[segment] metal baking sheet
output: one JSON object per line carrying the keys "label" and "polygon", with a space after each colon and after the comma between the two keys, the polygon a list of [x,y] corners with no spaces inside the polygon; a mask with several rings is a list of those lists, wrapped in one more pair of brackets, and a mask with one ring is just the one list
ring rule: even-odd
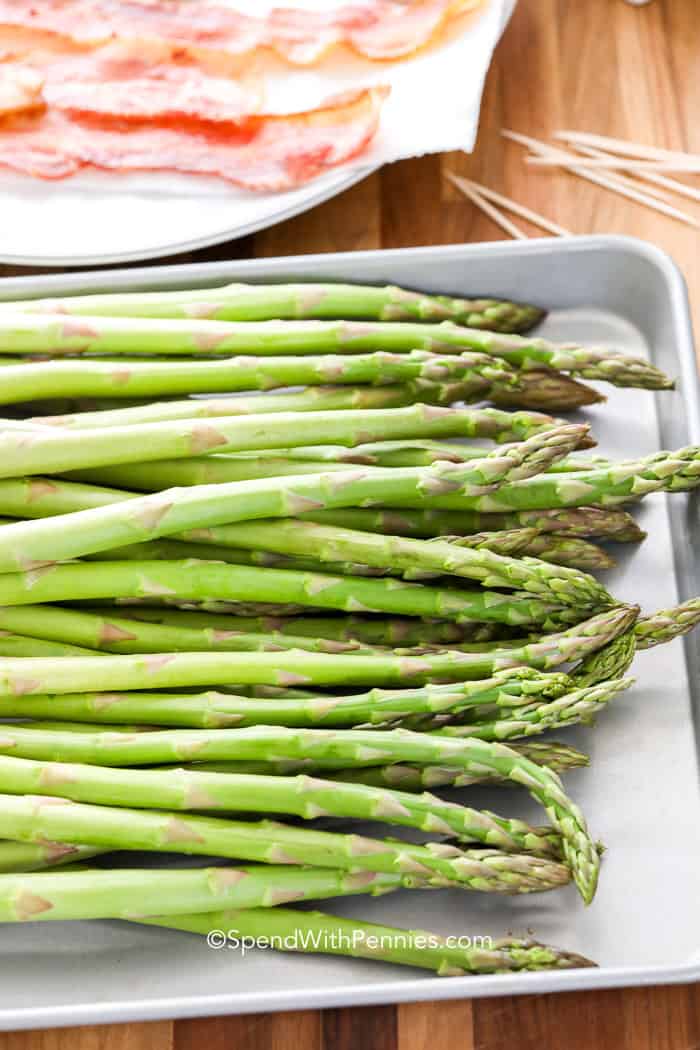
{"label": "metal baking sheet", "polygon": [[[450,891],[339,901],[322,906],[339,913],[403,926],[418,925],[441,932],[496,936],[531,929],[538,938],[585,953],[601,965],[595,970],[442,979],[396,966],[331,957],[216,951],[194,936],[112,922],[5,926],[0,953],[0,1025],[1,1029],[565,990],[700,979],[700,907],[697,878],[700,843],[697,718],[700,651],[697,637],[638,655],[634,668],[639,684],[613,703],[596,728],[560,734],[592,754],[591,768],[567,774],[567,787],[584,809],[592,829],[607,844],[598,896],[586,909],[572,889],[511,900]],[[602,452],[623,458],[700,441],[700,401],[687,302],[682,278],[669,258],[648,243],[617,237],[585,238],[354,253],[7,280],[0,285],[0,299],[122,289],[204,286],[235,280],[331,279],[397,283],[426,290],[511,297],[539,302],[553,309],[541,331],[553,339],[607,344],[646,356],[679,379],[676,393],[607,390],[608,404],[588,410]],[[625,551],[606,581],[615,594],[654,610],[700,592],[700,526],[697,497],[650,496],[637,513],[650,535],[641,548]],[[472,804],[541,820],[541,813],[520,791],[471,790]]]}

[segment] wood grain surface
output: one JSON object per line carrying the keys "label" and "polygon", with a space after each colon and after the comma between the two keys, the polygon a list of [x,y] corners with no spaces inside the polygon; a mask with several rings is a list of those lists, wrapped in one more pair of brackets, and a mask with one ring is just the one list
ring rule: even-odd
{"label": "wood grain surface", "polygon": [[[479,143],[474,155],[451,154],[392,164],[325,205],[257,236],[167,261],[173,262],[495,240],[502,234],[445,181],[445,170],[466,174],[525,203],[578,233],[603,232],[626,233],[651,240],[675,256],[689,284],[695,318],[700,317],[700,233],[566,174],[527,170],[521,149],[500,139],[502,126],[541,138],[557,128],[577,128],[700,153],[700,27],[697,0],[656,0],[648,7],[636,8],[617,0],[519,0],[517,11],[500,46],[487,81]],[[514,1050],[694,1050],[700,1046],[700,985],[404,1005],[58,1030],[0,1034],[0,1050]],[[700,219],[700,205],[673,200]]]}

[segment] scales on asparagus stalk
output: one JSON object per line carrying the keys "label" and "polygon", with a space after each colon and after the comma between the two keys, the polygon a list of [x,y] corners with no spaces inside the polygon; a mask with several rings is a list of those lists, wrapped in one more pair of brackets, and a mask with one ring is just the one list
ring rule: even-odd
{"label": "scales on asparagus stalk", "polygon": [[440,353],[475,351],[499,357],[523,368],[555,369],[624,386],[660,389],[672,388],[674,382],[647,361],[605,349],[553,343],[546,340],[461,327],[446,320],[432,326],[407,322],[303,321],[226,322],[196,319],[164,319],[92,316],[73,323],[60,314],[1,313],[0,318],[0,347],[3,354],[93,354],[143,356],[201,356],[243,354],[256,356],[309,355],[326,353],[355,354],[370,351],[406,352],[418,349]]}
{"label": "scales on asparagus stalk", "polygon": [[457,947],[445,937],[423,930],[408,930],[343,918],[316,911],[300,911],[284,908],[227,911],[205,914],[137,920],[149,924],[206,936],[211,931],[230,931],[231,944],[258,940],[284,951],[316,952],[382,961],[432,970],[439,976],[458,976],[588,967],[596,965],[582,956],[530,940],[507,939],[491,941],[490,947]]}
{"label": "scales on asparagus stalk", "polygon": [[83,861],[105,852],[100,847],[80,846],[53,842],[41,843],[0,841],[0,873],[5,874],[16,872],[24,872],[39,871]]}
{"label": "scales on asparagus stalk", "polygon": [[635,639],[637,649],[647,649],[659,644],[663,644],[694,629],[700,622],[700,598],[692,598],[678,606],[649,615],[641,618],[635,628]]}
{"label": "scales on asparagus stalk", "polygon": [[469,299],[423,293],[393,286],[309,282],[289,284],[252,284],[235,283],[217,287],[167,291],[97,294],[3,302],[0,307],[3,312],[52,313],[95,316],[168,318],[207,318],[216,320],[245,321],[275,319],[341,319],[433,322],[447,320],[471,327],[506,332],[526,331],[541,321],[546,313],[540,307],[484,297]]}
{"label": "scales on asparagus stalk", "polygon": [[517,739],[539,734],[550,729],[558,729],[577,724],[592,722],[600,711],[618,694],[633,684],[633,678],[619,678],[605,681],[576,690],[550,702],[532,705],[516,709],[491,722],[448,725],[431,731],[436,735],[452,738],[471,738],[492,741]]}
{"label": "scales on asparagus stalk", "polygon": [[[513,510],[506,512],[488,513],[467,509],[455,511],[430,508],[397,508],[392,510],[351,507],[335,510],[312,511],[299,515],[303,519],[374,532],[428,539],[435,537],[534,527],[540,532],[555,532],[560,536],[576,538],[595,538],[618,542],[640,542],[647,535],[628,512],[618,507],[584,506],[565,508],[555,507],[537,510]],[[3,505],[11,503],[18,516],[34,517],[52,513],[61,513],[68,509],[81,509],[82,491],[73,496],[66,495],[62,502],[65,510],[52,511],[50,498],[38,493],[35,503],[24,516],[18,508],[21,504],[11,490],[6,496],[5,483],[0,481],[0,510],[12,514],[12,509],[5,510]],[[85,501],[102,499],[101,506],[107,503],[97,487],[81,486],[85,491]]]}
{"label": "scales on asparagus stalk", "polygon": [[[423,791],[443,787],[458,788],[476,784],[505,785],[513,783],[495,774],[487,773],[471,775],[447,766],[422,766],[403,763],[383,766],[346,769],[332,772],[320,771],[323,777],[348,783],[360,783],[372,786],[392,788],[403,791]],[[570,745],[552,741],[518,741],[509,741],[509,746],[518,753],[560,774],[589,764],[589,757]],[[226,770],[221,763],[221,771],[237,772],[232,763]],[[214,764],[207,764],[206,768],[215,771]],[[261,767],[257,772],[265,772]]]}

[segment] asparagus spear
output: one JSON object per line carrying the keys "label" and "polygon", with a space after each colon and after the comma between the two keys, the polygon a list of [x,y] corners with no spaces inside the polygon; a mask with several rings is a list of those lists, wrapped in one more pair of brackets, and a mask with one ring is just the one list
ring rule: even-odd
{"label": "asparagus spear", "polygon": [[[170,596],[179,600],[213,599],[227,601],[289,603],[293,606],[443,618],[488,621],[517,625],[573,623],[584,618],[598,604],[571,588],[565,593],[568,582],[555,576],[548,601],[524,590],[505,593],[486,589],[440,588],[388,578],[351,577],[234,565],[213,561],[104,561],[100,561],[98,572],[91,562],[74,562],[21,573],[0,573],[0,604],[9,606],[58,601]],[[493,573],[484,579],[507,587],[513,584]],[[557,598],[557,584],[562,588],[562,599]]]}
{"label": "asparagus spear", "polygon": [[5,354],[106,354],[185,356],[248,354],[260,356],[330,353],[355,354],[368,350],[399,351],[426,350],[431,352],[456,353],[472,350],[505,359],[521,367],[556,369],[620,385],[659,389],[672,388],[672,381],[647,361],[603,349],[551,343],[542,339],[495,333],[457,326],[447,321],[428,326],[403,322],[385,323],[306,321],[223,322],[195,319],[186,320],[110,317],[92,317],[73,322],[58,314],[24,314],[0,312],[0,347]]}
{"label": "asparagus spear", "polygon": [[223,931],[228,943],[250,947],[252,941],[284,951],[317,952],[383,961],[432,970],[440,976],[460,976],[489,973],[503,973],[536,970],[557,970],[595,965],[582,956],[530,940],[509,939],[491,942],[490,948],[455,946],[456,941],[422,930],[407,930],[367,923],[314,911],[299,911],[277,907],[273,909],[254,909],[137,920],[148,924],[167,927],[205,936],[212,931]]}
{"label": "asparagus spear", "polygon": [[[0,527],[0,572],[79,556],[186,531],[185,539],[199,541],[209,534],[200,531],[220,524],[267,517],[287,517],[314,507],[349,505],[373,498],[381,490],[385,497],[395,499],[394,493],[416,492],[415,499],[424,499],[423,493],[458,489],[461,493],[494,485],[504,478],[522,477],[556,459],[578,439],[579,427],[566,427],[535,436],[522,443],[464,465],[396,469],[368,468],[335,474],[299,477],[282,487],[276,479],[174,490],[120,501],[114,505],[45,520],[20,522]],[[589,577],[560,568],[557,573],[567,576],[571,588],[602,596],[606,593]],[[27,503],[36,502],[44,491],[40,482],[35,489],[37,496],[25,484],[9,491],[16,496],[26,493]],[[97,499],[118,499],[110,492],[98,494]],[[492,564],[497,555],[488,555]]]}
{"label": "asparagus spear", "polygon": [[580,723],[590,723],[611,699],[633,684],[633,679],[618,678],[581,688],[548,703],[535,704],[517,709],[491,722],[451,725],[432,730],[432,734],[452,738],[470,738],[490,741],[518,739],[539,734],[548,730],[563,728]]}
{"label": "asparagus spear", "polygon": [[640,618],[639,622],[635,629],[635,641],[638,649],[647,649],[659,644],[664,644],[669,641],[692,630],[700,621],[700,598],[693,598],[673,608],[659,611],[651,615]]}
{"label": "asparagus spear", "polygon": [[[479,784],[498,785],[511,783],[496,774],[489,773],[470,775],[448,766],[423,766],[406,764],[391,765],[341,770],[337,772],[322,771],[322,775],[328,779],[407,791],[433,790],[437,787],[448,787],[455,788]],[[545,765],[556,773],[560,773],[590,764],[588,756],[569,745],[551,741],[528,741],[509,741],[509,746],[518,753],[541,765]],[[215,772],[213,764],[203,764]],[[220,763],[221,771],[226,771],[225,764]],[[230,763],[228,771],[236,772]]]}
{"label": "asparagus spear", "polygon": [[[422,875],[447,870],[451,881],[459,881],[460,855],[437,844],[418,846],[396,839],[377,840],[285,824],[270,820],[246,821],[183,814],[192,804],[171,806],[169,812],[157,807],[148,793],[159,779],[162,785],[156,797],[179,799],[188,783],[228,785],[229,796],[240,778],[218,773],[196,773],[184,770],[102,770],[95,766],[54,762],[47,764],[13,759],[14,769],[2,780],[13,785],[13,793],[0,796],[0,832],[24,842],[60,840],[112,849],[147,850],[156,853],[177,853],[254,861],[384,871],[415,876],[417,863],[422,864]],[[390,823],[411,821],[424,829],[449,829],[448,835],[520,855],[525,852],[552,860],[561,858],[561,839],[548,827],[541,827],[433,798],[348,783],[340,792],[357,814],[375,811],[377,799],[399,797],[405,805],[378,815]],[[285,798],[285,807],[304,812],[304,798],[288,792],[293,783],[286,777],[268,777],[270,790]],[[306,778],[305,790],[329,800],[328,805],[342,808],[342,802],[334,802],[337,781]],[[20,782],[36,781],[42,770],[50,787],[43,795],[17,795]],[[119,805],[71,801],[65,796],[85,794],[116,799]],[[135,796],[149,804],[133,808],[126,806],[124,801]],[[60,784],[57,776],[69,773],[79,776],[81,782],[64,778]],[[128,795],[119,795],[119,784],[126,788]],[[462,879],[474,873],[465,868]]]}
{"label": "asparagus spear", "polygon": [[235,283],[219,287],[171,291],[108,293],[3,302],[2,312],[49,313],[96,316],[164,318],[206,318],[214,320],[245,321],[315,319],[346,319],[392,321],[437,321],[448,320],[471,327],[506,332],[526,331],[541,321],[546,313],[539,307],[488,298],[466,299],[411,291],[398,287],[335,283],[251,284]]}
{"label": "asparagus spear", "polygon": [[[500,485],[496,491],[479,496],[456,494],[439,495],[430,499],[429,504],[441,509],[472,510],[490,513],[508,512],[514,510],[537,510],[574,507],[592,504],[607,507],[635,501],[653,492],[677,492],[690,491],[700,483],[700,446],[692,446],[671,452],[661,452],[635,463],[618,464],[610,470],[583,471],[571,474],[548,474]],[[398,505],[415,506],[415,498],[392,499]]]}
{"label": "asparagus spear", "polygon": [[79,846],[53,842],[41,843],[0,841],[0,873],[29,872],[42,870],[82,861],[103,852],[99,847]]}
{"label": "asparagus spear", "polygon": [[636,624],[596,652],[588,655],[574,668],[572,673],[578,685],[582,688],[600,683],[604,683],[613,678],[618,678],[626,673],[633,661],[637,646],[637,633]]}
{"label": "asparagus spear", "polygon": [[[192,852],[202,853],[207,842],[214,854],[275,862],[417,877],[434,885],[449,884],[489,892],[521,893],[550,888],[568,882],[568,870],[552,857],[518,853],[520,842],[529,841],[549,854],[555,849],[555,840],[519,822],[510,822],[458,806],[451,816],[450,831],[481,842],[492,838],[505,843],[505,849],[472,850],[444,847],[434,842],[423,846],[394,839],[376,840],[346,834],[291,827],[270,822],[243,824],[232,821],[179,817],[179,811],[193,809],[222,810],[234,800],[238,809],[251,810],[251,803],[239,804],[244,789],[259,789],[262,794],[261,810],[274,809],[276,795],[280,812],[298,812],[307,818],[333,795],[329,811],[336,815],[351,811],[351,815],[374,814],[374,818],[415,827],[446,826],[441,816],[450,805],[427,795],[421,804],[420,797],[362,785],[340,786],[334,797],[334,783],[326,779],[244,776],[176,770],[140,771],[104,770],[89,766],[14,760],[8,770],[2,759],[2,781],[16,794],[21,785],[51,783],[51,798],[116,800],[120,807],[130,800],[151,811],[168,798],[175,813],[161,814],[199,834],[200,846]],[[77,810],[80,837],[94,837],[89,830],[99,818],[100,809],[88,803]],[[154,823],[138,819],[154,815],[127,809],[125,815],[127,833],[133,823],[139,843]],[[107,837],[121,838],[110,829],[110,817],[118,811],[106,810]],[[161,833],[155,848],[167,849],[168,838]],[[198,792],[207,800],[199,806],[193,801]],[[285,801],[290,789],[303,797]],[[16,819],[17,808],[10,805],[10,821]],[[391,815],[392,806],[406,812]],[[73,786],[59,786],[60,777]]]}
{"label": "asparagus spear", "polygon": [[[383,510],[358,507],[307,512],[300,516],[304,519],[367,531],[427,538],[444,535],[533,527],[542,532],[555,532],[560,536],[576,538],[595,537],[618,542],[638,542],[645,538],[646,534],[628,512],[618,507],[598,507],[586,505],[574,508],[553,508],[529,511],[520,510],[503,513],[484,513],[472,510],[406,509]],[[5,499],[3,487],[4,483],[0,481],[0,510]],[[42,509],[42,502],[38,500],[37,517]],[[72,509],[80,509],[76,501]]]}
{"label": "asparagus spear", "polygon": [[[12,430],[0,436],[0,451],[3,457],[0,469],[2,477],[58,472],[120,463],[139,462],[239,450],[252,450],[308,443],[309,417],[307,413],[279,413],[249,417],[220,417],[208,423],[197,420],[163,422],[75,432],[42,427],[30,432]],[[352,445],[382,437],[430,434],[457,436],[470,430],[462,409],[416,405],[403,408],[367,411],[319,412],[313,414],[314,432],[321,440]],[[566,434],[569,452],[588,430],[571,425],[533,437],[530,441],[544,442],[550,434]],[[468,469],[481,459],[463,466],[451,465],[451,470]]]}
{"label": "asparagus spear", "polygon": [[[159,402],[148,399],[129,404],[129,399],[122,399],[110,405],[110,399],[97,399],[94,409],[30,416],[27,422],[64,428],[89,429],[177,419],[186,419],[282,412],[306,412],[401,407],[420,401],[431,404],[448,404],[459,399],[459,385],[425,381],[420,383],[393,384],[380,386],[312,386],[300,391],[268,394],[258,393],[249,397],[171,399]],[[556,425],[553,417],[549,417],[552,425]],[[26,405],[27,416],[32,409]]]}
{"label": "asparagus spear", "polygon": [[[361,453],[355,461],[347,448],[347,461],[340,459],[327,462],[323,460],[296,459],[285,454],[290,450],[272,450],[273,454],[230,454],[198,456],[141,463],[130,463],[94,467],[65,472],[66,478],[100,485],[121,486],[134,490],[149,492],[164,488],[186,485],[217,484],[266,478],[337,472],[349,469],[348,462],[364,463],[367,458],[361,450],[375,447],[371,444],[358,446]],[[405,464],[430,466],[448,462],[464,462],[483,458],[488,451],[475,445],[461,460],[448,456],[444,460],[433,459],[421,465],[421,455],[400,457],[417,462]],[[573,472],[572,460],[566,459],[553,464],[548,472],[559,474]],[[590,468],[598,469],[598,463],[591,461]],[[387,462],[383,466],[403,466]],[[601,460],[601,464],[612,465],[606,460]]]}
{"label": "asparagus spear", "polygon": [[[81,647],[74,655],[91,650],[119,652],[206,651],[277,651],[297,648],[320,652],[373,652],[375,647],[362,645],[356,641],[277,633],[271,638],[265,623],[259,624],[261,629],[258,633],[240,631],[215,622],[219,617],[204,614],[208,625],[167,623],[160,624],[80,609],[46,605],[0,606],[0,655],[11,656],[70,655],[70,652],[41,651],[41,643],[32,650],[32,642],[38,639],[70,649]],[[3,651],[5,646],[17,646],[17,652]]]}
{"label": "asparagus spear", "polygon": [[574,537],[561,536],[555,533],[540,533],[536,528],[522,528],[518,529],[478,533],[462,537],[444,537],[448,543],[461,547],[467,547],[479,550],[485,549],[503,555],[534,557],[551,563],[580,569],[587,572],[600,571],[612,568],[615,563],[608,553],[596,545],[585,540]]}
{"label": "asparagus spear", "polygon": [[208,912],[223,904],[247,907],[272,907],[279,903],[365,893],[377,895],[404,887],[423,888],[424,883],[415,877],[366,872],[342,873],[313,868],[296,869],[279,865],[257,866],[240,868],[222,867],[192,869],[107,869],[53,873],[7,874],[0,876],[0,921],[7,922],[110,918],[131,918],[136,915]]}
{"label": "asparagus spear", "polygon": [[[319,445],[303,446],[252,453],[237,453],[227,454],[228,458],[251,458],[262,459],[277,457],[298,461],[356,463],[379,466],[426,466],[439,461],[463,462],[484,456],[484,447],[469,444],[428,439],[403,439],[371,442],[351,448],[340,445]],[[585,459],[574,457],[559,461],[549,469],[559,472],[568,472],[613,465],[606,457],[595,456]],[[550,428],[562,423],[551,418]]]}
{"label": "asparagus spear", "polygon": [[[597,849],[589,836],[583,816],[566,794],[558,777],[545,767],[541,767],[503,745],[475,739],[452,739],[400,730],[381,732],[366,730],[344,731],[270,728],[158,731],[137,734],[117,733],[73,733],[8,725],[0,727],[0,751],[20,757],[64,761],[92,759],[96,765],[148,765],[185,759],[242,759],[263,757],[271,752],[279,756],[308,757],[329,769],[407,761],[454,766],[468,772],[490,770],[523,785],[545,809],[562,839],[562,850],[583,899],[589,903],[595,893],[599,864]],[[264,792],[247,783],[240,805],[227,804],[230,810],[246,805],[262,809]],[[335,798],[340,792],[339,784],[321,781],[317,790]],[[269,777],[269,790],[278,793],[283,780]],[[306,777],[301,787],[307,805],[311,794]],[[417,797],[409,794],[402,801],[406,809],[415,804]],[[353,784],[354,792],[373,789]],[[205,808],[203,798],[195,803],[198,809]],[[196,774],[215,779],[219,774]],[[329,803],[321,807],[332,813]]]}
{"label": "asparagus spear", "polygon": [[[420,401],[424,403],[447,404],[460,399],[460,385],[424,382],[376,387],[312,387],[295,394],[282,393],[220,399],[203,398],[165,401],[125,408],[88,412],[84,411],[62,416],[36,416],[30,421],[67,428],[88,429],[172,420],[291,411],[296,412],[400,407]],[[470,437],[491,439],[498,442],[520,441],[542,431],[560,425],[562,421],[539,412],[525,411],[508,412],[494,408],[471,408],[462,415],[471,425]]]}
{"label": "asparagus spear", "polygon": [[[408,647],[432,644],[447,646],[465,642],[485,642],[509,636],[509,629],[495,624],[457,624],[451,621],[420,621],[413,618],[384,618],[350,615],[325,617],[291,616],[256,618],[233,617],[205,612],[127,607],[119,611],[126,619],[186,627],[220,629],[231,632],[263,634],[272,642],[279,642],[282,648],[287,648],[285,638],[296,637],[305,639],[298,647],[307,648],[309,639],[350,644],[353,649],[360,645],[394,647]],[[84,611],[95,612],[88,607]]]}
{"label": "asparagus spear", "polygon": [[[572,567],[560,567],[558,562],[544,563],[528,558],[510,558],[507,539],[502,542],[500,533],[463,542],[428,541],[376,534],[292,519],[271,521],[258,520],[253,531],[247,523],[225,525],[196,535],[205,541],[209,538],[220,546],[230,546],[302,557],[313,551],[313,560],[323,563],[357,563],[394,572],[427,572],[433,575],[452,575],[478,581],[486,586],[522,589],[548,600],[570,602],[572,581],[577,596],[583,591],[577,570],[571,582]],[[531,538],[531,545],[556,554],[569,539],[556,546],[546,542],[538,544],[536,535]],[[595,567],[607,567],[601,551],[601,558],[595,561]],[[594,587],[587,600],[592,601],[601,593]],[[578,550],[579,541],[573,546],[582,558],[587,550]]]}
{"label": "asparagus spear", "polygon": [[0,716],[21,717],[110,724],[129,723],[200,728],[255,725],[314,726],[352,726],[366,723],[383,725],[403,718],[407,715],[452,712],[484,707],[505,711],[538,701],[543,702],[563,695],[574,685],[567,675],[540,672],[523,668],[499,673],[488,679],[467,683],[400,690],[374,690],[358,695],[299,698],[280,697],[263,700],[213,692],[180,694],[139,692],[37,696],[0,699]]}
{"label": "asparagus spear", "polygon": [[439,678],[464,681],[487,677],[495,671],[524,665],[547,670],[584,657],[630,627],[636,619],[638,607],[616,606],[560,633],[547,635],[524,645],[481,653],[451,652],[410,657],[389,655],[327,654],[293,651],[275,654],[263,653],[176,653],[141,656],[99,654],[94,657],[0,660],[0,696],[20,696],[113,690],[169,689],[194,686],[265,684],[282,686],[351,685],[409,685]]}
{"label": "asparagus spear", "polygon": [[7,366],[3,368],[3,382],[0,403],[7,404],[60,397],[157,397],[171,395],[226,393],[297,386],[319,385],[413,383],[424,379],[430,384],[460,383],[463,387],[463,399],[477,400],[493,396],[497,400],[500,389],[526,397],[531,383],[520,383],[520,373],[504,362],[484,354],[468,353],[443,357],[418,350],[407,354],[377,352],[350,357],[332,355],[305,357],[234,357],[220,360],[180,361],[129,361],[106,359],[63,360]]}
{"label": "asparagus spear", "polygon": [[95,655],[95,651],[89,648],[58,641],[45,640],[30,636],[25,636],[0,629],[0,657],[53,657],[87,655]]}

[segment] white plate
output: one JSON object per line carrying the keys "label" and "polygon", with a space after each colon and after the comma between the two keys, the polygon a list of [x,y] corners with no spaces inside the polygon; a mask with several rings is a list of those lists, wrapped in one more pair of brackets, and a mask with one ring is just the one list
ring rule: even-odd
{"label": "white plate", "polygon": [[211,192],[192,193],[192,180],[168,176],[171,192],[144,193],[142,178],[130,189],[130,176],[115,178],[105,174],[81,175],[79,186],[72,187],[70,182],[55,184],[4,174],[0,183],[0,261],[8,264],[39,266],[85,266],[134,261],[189,251],[245,236],[299,214],[345,190],[371,173],[370,167],[332,173],[289,192],[260,195],[237,190],[211,178],[200,180]]}
{"label": "white plate", "polygon": [[[265,78],[266,101],[272,112],[303,111],[325,97],[379,82],[392,87],[377,134],[362,158],[362,165],[348,164],[288,193],[260,194],[239,190],[219,179],[182,176],[170,172],[119,174],[104,172],[81,173],[65,181],[51,182],[0,171],[0,263],[40,266],[86,266],[140,260],[184,252],[242,237],[298,214],[338,194],[386,163],[400,158],[449,150],[472,150],[476,134],[483,83],[494,49],[517,0],[491,0],[476,12],[465,16],[464,30],[397,63],[368,62],[355,55],[334,53],[313,66],[293,69],[264,55],[257,59],[257,72]],[[225,0],[240,9],[257,10],[271,0]],[[334,7],[340,0],[296,0],[297,6]]]}

